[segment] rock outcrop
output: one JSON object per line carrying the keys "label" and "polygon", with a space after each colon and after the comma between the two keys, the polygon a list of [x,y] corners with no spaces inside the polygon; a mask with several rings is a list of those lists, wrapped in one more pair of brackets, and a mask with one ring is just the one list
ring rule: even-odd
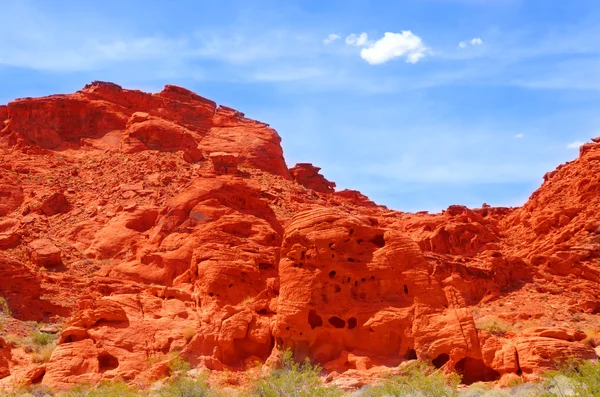
{"label": "rock outcrop", "polygon": [[[581,331],[600,328],[600,267],[600,142],[583,145],[579,158],[546,175],[542,185],[522,208],[452,206],[440,214],[402,213],[376,204],[358,191],[339,191],[313,165],[303,162],[288,170],[277,133],[264,123],[248,119],[241,113],[173,85],[156,94],[124,89],[112,83],[94,82],[75,94],[20,99],[0,107],[0,294],[10,310],[10,327],[0,331],[0,388],[21,382],[35,382],[58,388],[118,377],[133,382],[158,379],[168,373],[167,363],[178,355],[195,367],[216,371],[245,370],[259,362],[270,366],[282,349],[291,348],[298,360],[306,357],[323,365],[333,382],[349,378],[372,379],[409,360],[424,360],[448,373],[460,372],[464,383],[534,377],[564,359],[595,359],[598,341]],[[49,362],[36,364],[20,346],[4,342],[8,334],[27,330],[27,320],[63,325]]]}

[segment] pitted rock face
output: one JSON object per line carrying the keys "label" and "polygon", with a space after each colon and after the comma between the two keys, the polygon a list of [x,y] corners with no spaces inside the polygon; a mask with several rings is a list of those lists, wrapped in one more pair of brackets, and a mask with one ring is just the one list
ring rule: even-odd
{"label": "pitted rock face", "polygon": [[509,382],[535,376],[564,358],[591,359],[597,355],[599,338],[587,337],[582,330],[600,329],[597,262],[600,258],[600,160],[600,143],[583,145],[579,158],[548,174],[541,188],[521,208],[451,206],[440,214],[398,212],[376,204],[356,190],[333,191],[335,186],[307,162],[287,169],[278,133],[266,124],[246,118],[242,112],[215,103],[181,87],[169,86],[157,94],[125,89],[113,83],[94,82],[75,94],[21,99],[0,107],[0,291],[11,314],[7,333],[29,333],[28,321],[64,324],[49,362],[39,365],[0,339],[0,387],[34,382],[60,389],[79,383],[118,378],[131,382],[150,382],[168,374],[168,361],[179,355],[195,368],[241,374],[259,363],[274,365],[282,349],[291,348],[297,359],[308,358],[323,365],[330,381],[362,385],[412,359],[424,360],[447,373],[459,372],[465,384],[483,381]]}

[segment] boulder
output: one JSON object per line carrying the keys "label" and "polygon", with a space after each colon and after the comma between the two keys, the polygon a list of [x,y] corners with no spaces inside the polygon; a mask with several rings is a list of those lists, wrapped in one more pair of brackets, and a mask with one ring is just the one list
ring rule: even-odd
{"label": "boulder", "polygon": [[61,251],[50,239],[37,239],[28,244],[28,251],[31,261],[38,266],[43,267],[55,267],[62,264]]}

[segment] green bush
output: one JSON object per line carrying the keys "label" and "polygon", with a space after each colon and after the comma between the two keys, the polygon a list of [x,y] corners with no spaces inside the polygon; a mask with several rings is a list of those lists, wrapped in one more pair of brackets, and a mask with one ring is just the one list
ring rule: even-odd
{"label": "green bush", "polygon": [[162,397],[215,397],[219,395],[216,392],[210,389],[206,382],[204,377],[200,377],[197,379],[191,379],[184,376],[179,376],[170,381],[158,390],[157,396]]}
{"label": "green bush", "polygon": [[460,377],[455,374],[447,378],[434,368],[423,362],[415,362],[408,365],[404,370],[402,375],[392,377],[381,382],[366,390],[364,394],[365,397],[395,397],[408,396],[431,397],[452,397],[459,396],[455,388],[460,382]]}
{"label": "green bush", "polygon": [[34,345],[39,346],[45,346],[54,343],[55,339],[56,339],[56,335],[47,333],[41,332],[38,330],[34,330],[30,336],[31,341]]}
{"label": "green bush", "polygon": [[600,397],[600,363],[595,363],[590,361],[584,362],[579,362],[571,360],[562,366],[557,370],[546,374],[548,378],[544,384],[542,390],[539,395],[541,397],[567,396],[590,397]]}
{"label": "green bush", "polygon": [[178,356],[171,360],[168,364],[168,366],[170,375],[180,375],[185,374],[190,370],[190,366],[188,362],[180,356]]}
{"label": "green bush", "polygon": [[269,375],[258,380],[252,388],[250,392],[250,396],[257,397],[335,397],[343,395],[342,391],[334,387],[323,385],[320,378],[322,367],[311,364],[309,359],[306,359],[304,363],[299,363],[293,360],[291,351],[287,350],[282,354],[282,368],[273,370]]}
{"label": "green bush", "polygon": [[90,387],[85,385],[77,386],[69,391],[58,395],[60,397],[137,397],[145,395],[131,388],[125,383],[121,381],[117,381],[115,382],[102,382],[95,387]]}

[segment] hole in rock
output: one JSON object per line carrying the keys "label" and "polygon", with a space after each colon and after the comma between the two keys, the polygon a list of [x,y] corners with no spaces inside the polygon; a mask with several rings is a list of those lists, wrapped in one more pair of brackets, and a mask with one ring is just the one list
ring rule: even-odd
{"label": "hole in rock", "polygon": [[353,235],[354,231],[354,229],[350,229],[349,234],[351,237]]}
{"label": "hole in rock", "polygon": [[356,280],[354,284],[356,288],[358,285],[358,281],[357,282]]}
{"label": "hole in rock", "polygon": [[342,319],[336,316],[333,316],[329,318],[328,322],[336,328],[343,328],[346,326],[346,322]]}
{"label": "hole in rock", "polygon": [[214,293],[210,292],[208,295],[211,297],[215,296],[214,295]]}
{"label": "hole in rock", "polygon": [[310,310],[308,316],[308,321],[311,327],[311,329],[314,329],[323,325],[323,322],[321,317],[317,314],[315,310]]}
{"label": "hole in rock", "polygon": [[353,262],[352,263],[356,261],[352,258],[347,258],[348,263],[349,262]]}
{"label": "hole in rock", "polygon": [[446,353],[442,353],[432,361],[432,363],[435,367],[439,369],[440,368],[449,361],[449,355]]}
{"label": "hole in rock", "polygon": [[370,277],[371,280],[375,280],[375,277],[373,276]]}
{"label": "hole in rock", "polygon": [[410,349],[405,353],[404,358],[407,360],[413,360],[417,359],[417,355],[415,350],[414,349]]}
{"label": "hole in rock", "polygon": [[119,362],[117,358],[110,354],[106,352],[102,352],[98,357],[99,369],[100,372],[104,372],[110,370],[115,369],[119,366]]}
{"label": "hole in rock", "polygon": [[359,244],[361,244],[363,241],[363,239],[358,239],[357,242]]}
{"label": "hole in rock", "polygon": [[405,294],[408,294],[409,290],[408,292],[408,288],[406,284],[404,284],[404,290]]}
{"label": "hole in rock", "polygon": [[273,266],[269,263],[259,263],[258,266],[260,270],[268,270],[273,268]]}
{"label": "hole in rock", "polygon": [[335,243],[331,242],[333,243],[330,243],[328,244],[331,249],[332,247],[332,250]]}
{"label": "hole in rock", "polygon": [[339,285],[335,284],[334,287],[334,292],[338,293],[339,292],[341,291],[341,287]]}
{"label": "hole in rock", "polygon": [[486,366],[482,360],[467,357],[462,359],[455,365],[455,369],[462,377],[462,383],[468,385],[478,382],[489,382],[498,380],[500,378],[500,374],[496,371]]}
{"label": "hole in rock", "polygon": [[231,282],[229,285],[229,287],[230,289],[233,285]]}
{"label": "hole in rock", "polygon": [[334,258],[334,254],[331,254],[331,257]]}
{"label": "hole in rock", "polygon": [[357,325],[357,319],[353,317],[352,317],[348,319],[348,329],[354,329]]}
{"label": "hole in rock", "polygon": [[362,278],[361,281],[362,282],[366,282],[366,278]]}
{"label": "hole in rock", "polygon": [[351,279],[349,276],[347,279],[347,282],[350,282],[351,280]]}
{"label": "hole in rock", "polygon": [[35,378],[31,380],[31,384],[40,384],[42,381],[45,375],[45,370],[41,372],[40,375],[36,376]]}
{"label": "hole in rock", "polygon": [[384,247],[385,245],[384,235],[382,234],[377,234],[370,240],[369,241],[376,246],[380,248]]}
{"label": "hole in rock", "polygon": [[298,265],[299,268],[302,268],[303,267],[303,263],[301,261]]}
{"label": "hole in rock", "polygon": [[333,270],[329,272],[329,277],[331,278],[335,277],[336,273],[336,272],[337,271]]}

